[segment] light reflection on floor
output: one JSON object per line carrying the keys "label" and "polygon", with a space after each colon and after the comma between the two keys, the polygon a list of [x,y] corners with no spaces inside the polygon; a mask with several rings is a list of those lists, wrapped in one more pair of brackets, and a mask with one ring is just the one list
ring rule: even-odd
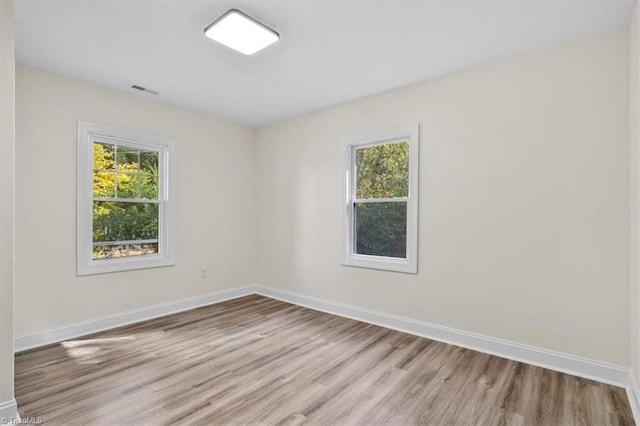
{"label": "light reflection on floor", "polygon": [[103,356],[118,348],[119,345],[136,339],[136,336],[125,336],[123,337],[103,338],[97,339],[75,340],[65,341],[61,343],[66,350],[68,355],[73,358],[78,362],[84,364],[94,364],[99,363],[103,360]]}

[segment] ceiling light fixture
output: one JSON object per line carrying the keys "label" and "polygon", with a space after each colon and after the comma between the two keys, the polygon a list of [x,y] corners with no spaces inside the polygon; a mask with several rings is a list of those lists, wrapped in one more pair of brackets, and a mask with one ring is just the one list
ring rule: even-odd
{"label": "ceiling light fixture", "polygon": [[235,9],[231,9],[204,29],[205,35],[209,38],[246,55],[250,55],[255,53],[276,42],[279,38],[279,34],[265,25],[252,18],[240,11]]}

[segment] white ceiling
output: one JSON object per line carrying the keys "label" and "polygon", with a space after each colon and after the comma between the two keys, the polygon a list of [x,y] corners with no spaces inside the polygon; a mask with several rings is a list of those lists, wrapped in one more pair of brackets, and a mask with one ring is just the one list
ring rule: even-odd
{"label": "white ceiling", "polygon": [[[15,0],[16,52],[18,63],[125,91],[134,83],[159,92],[159,96],[138,94],[256,126],[437,76],[514,54],[624,26],[629,23],[635,4],[634,0],[430,1],[245,1],[230,2],[208,1],[41,1]],[[204,37],[203,28],[230,8],[238,8],[260,20],[281,34],[279,42],[252,56],[244,56]]]}

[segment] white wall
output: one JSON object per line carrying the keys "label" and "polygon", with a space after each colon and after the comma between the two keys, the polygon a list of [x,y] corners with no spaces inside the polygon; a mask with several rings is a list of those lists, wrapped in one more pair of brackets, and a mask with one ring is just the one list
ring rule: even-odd
{"label": "white wall", "polygon": [[14,396],[13,318],[14,256],[14,120],[15,115],[14,104],[14,77],[15,71],[13,5],[13,1],[0,1],[0,417],[11,417],[16,415]]}
{"label": "white wall", "polygon": [[[619,31],[499,62],[260,128],[257,134],[259,236],[257,277],[268,286],[616,364],[629,365],[629,289],[628,32]],[[341,266],[343,137],[414,123],[421,123],[419,275],[409,275]]]}
{"label": "white wall", "polygon": [[[70,79],[18,66],[16,78],[16,257],[15,323],[17,335],[39,332],[104,316],[249,284],[253,281],[254,238],[254,167],[253,130],[230,122],[121,92],[101,88]],[[177,175],[177,248],[176,265],[172,267],[81,277],[75,276],[76,124],[78,120],[169,136],[176,140]],[[209,277],[205,279],[199,277],[199,265],[207,266]]]}
{"label": "white wall", "polygon": [[640,6],[636,6],[635,12],[630,27],[630,48],[629,52],[630,62],[630,110],[629,114],[630,122],[630,192],[629,196],[630,200],[630,302],[631,306],[630,319],[630,331],[631,367],[636,383],[640,383],[640,205],[639,201],[640,193],[640,111],[639,107],[640,95]]}

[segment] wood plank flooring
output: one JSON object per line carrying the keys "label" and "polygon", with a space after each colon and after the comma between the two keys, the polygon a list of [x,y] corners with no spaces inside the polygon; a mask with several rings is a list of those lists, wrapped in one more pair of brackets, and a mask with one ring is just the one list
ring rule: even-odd
{"label": "wood plank flooring", "polygon": [[16,396],[21,417],[42,417],[46,425],[90,424],[119,425],[134,424],[225,425],[229,424],[396,425],[634,425],[624,389],[619,388],[319,312],[259,296],[249,296],[16,354]]}

